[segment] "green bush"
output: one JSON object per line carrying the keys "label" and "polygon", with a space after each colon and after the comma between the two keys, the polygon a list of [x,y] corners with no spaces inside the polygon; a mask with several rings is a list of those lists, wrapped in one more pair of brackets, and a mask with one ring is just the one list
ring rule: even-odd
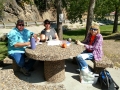
{"label": "green bush", "polygon": [[0,42],[0,60],[3,60],[8,54],[7,53],[7,49],[8,51],[6,44],[8,43],[6,42]]}

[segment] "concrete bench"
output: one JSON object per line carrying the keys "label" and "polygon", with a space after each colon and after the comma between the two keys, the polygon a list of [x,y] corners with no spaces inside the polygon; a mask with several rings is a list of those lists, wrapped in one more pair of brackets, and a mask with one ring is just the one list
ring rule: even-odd
{"label": "concrete bench", "polygon": [[18,72],[20,69],[20,68],[16,63],[15,61],[8,57],[6,57],[3,61],[4,64],[12,64],[12,67],[14,72]]}
{"label": "concrete bench", "polygon": [[113,62],[108,58],[104,55],[101,61],[93,61],[94,65],[94,72],[96,73],[100,73],[101,71],[102,70],[108,67],[111,68],[113,68]]}
{"label": "concrete bench", "polygon": [[[93,69],[94,73],[95,73],[99,74],[102,70],[108,67],[111,68],[113,68],[113,62],[108,58],[104,55],[101,61],[96,61],[90,60],[86,60],[87,64]],[[73,59],[73,63],[76,63],[77,64],[75,56]]]}

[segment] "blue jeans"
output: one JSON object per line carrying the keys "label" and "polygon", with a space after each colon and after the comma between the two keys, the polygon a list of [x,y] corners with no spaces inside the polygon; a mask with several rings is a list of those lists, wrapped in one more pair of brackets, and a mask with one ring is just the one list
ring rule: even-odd
{"label": "blue jeans", "polygon": [[23,53],[13,53],[15,54],[10,54],[9,57],[14,60],[15,60],[15,61],[19,67],[23,67],[27,69],[28,70],[30,70],[33,66],[35,62],[35,60],[31,59],[28,60],[28,62],[25,62],[26,55]]}
{"label": "blue jeans", "polygon": [[80,54],[77,56],[75,57],[78,59],[76,59],[80,70],[85,68],[89,66],[88,65],[85,60],[93,60],[94,58],[93,53],[88,53],[86,50],[84,51]]}

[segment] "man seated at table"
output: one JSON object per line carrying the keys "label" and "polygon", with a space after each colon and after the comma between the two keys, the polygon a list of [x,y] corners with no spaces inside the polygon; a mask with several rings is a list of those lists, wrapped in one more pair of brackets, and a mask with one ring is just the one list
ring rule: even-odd
{"label": "man seated at table", "polygon": [[24,21],[22,20],[18,20],[15,28],[14,28],[9,32],[7,36],[8,40],[8,51],[9,57],[13,59],[14,61],[15,59],[15,61],[20,68],[20,70],[24,75],[28,76],[32,75],[28,72],[33,68],[33,66],[35,62],[35,60],[29,59],[28,62],[25,62],[26,55],[25,54],[25,48],[30,45],[30,41],[29,40],[32,33],[34,36],[37,42],[37,38],[36,35],[32,32],[24,28]]}
{"label": "man seated at table", "polygon": [[45,29],[41,31],[40,38],[41,41],[45,41],[53,39],[57,39],[58,40],[59,39],[57,34],[55,30],[55,29],[50,27],[50,22],[47,18],[44,22]]}

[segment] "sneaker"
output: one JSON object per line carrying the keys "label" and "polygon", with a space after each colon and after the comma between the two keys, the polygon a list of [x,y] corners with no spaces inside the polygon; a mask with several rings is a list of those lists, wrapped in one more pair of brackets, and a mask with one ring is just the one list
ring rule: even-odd
{"label": "sneaker", "polygon": [[65,64],[64,67],[67,67]]}
{"label": "sneaker", "polygon": [[94,74],[91,72],[86,73],[85,71],[81,70],[80,72],[80,76],[86,76],[92,78],[94,78]]}
{"label": "sneaker", "polygon": [[83,77],[81,80],[81,83],[86,84],[93,84],[94,82],[94,80],[85,80]]}
{"label": "sneaker", "polygon": [[[76,69],[76,72],[80,73],[81,70],[80,69]],[[92,74],[94,73],[90,71],[87,73]]]}
{"label": "sneaker", "polygon": [[77,65],[77,58],[75,57],[73,57],[72,63]]}
{"label": "sneaker", "polygon": [[80,73],[80,69],[76,69],[76,72]]}
{"label": "sneaker", "polygon": [[34,70],[33,66],[29,71],[30,72],[34,71]]}
{"label": "sneaker", "polygon": [[84,80],[87,81],[94,81],[95,77],[83,76]]}
{"label": "sneaker", "polygon": [[24,67],[20,69],[20,73],[21,72],[26,76],[31,76],[31,75]]}

